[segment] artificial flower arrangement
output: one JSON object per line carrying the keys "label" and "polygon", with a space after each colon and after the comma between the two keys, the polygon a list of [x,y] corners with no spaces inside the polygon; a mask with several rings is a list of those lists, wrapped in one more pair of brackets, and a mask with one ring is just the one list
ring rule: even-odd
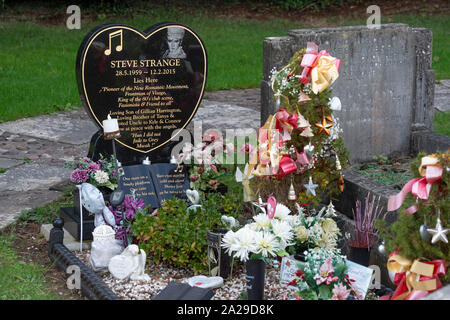
{"label": "artificial flower arrangement", "polygon": [[70,176],[70,181],[76,184],[89,183],[96,187],[105,187],[114,190],[117,188],[118,184],[117,180],[118,174],[115,169],[114,162],[114,158],[113,154],[109,159],[100,154],[100,158],[98,161],[94,161],[87,157],[83,157],[76,161],[66,163],[65,166],[69,168],[74,169]]}
{"label": "artificial flower arrangement", "polygon": [[221,176],[227,171],[226,167],[221,164],[228,162],[224,159],[228,156],[234,157],[235,148],[233,143],[229,143],[224,140],[221,133],[216,130],[210,129],[205,132],[202,138],[202,142],[196,145],[195,146],[189,143],[184,144],[182,151],[178,156],[177,163],[193,164],[190,170],[190,188],[198,191],[202,198],[206,190],[216,190],[221,184],[217,178]]}
{"label": "artificial flower arrangement", "polygon": [[310,249],[319,248],[332,252],[336,252],[339,239],[341,232],[333,218],[336,214],[332,202],[330,205],[321,209],[318,213],[313,209],[310,215],[306,217],[304,213],[304,208],[297,205],[298,213],[298,218],[294,220],[297,222],[293,227],[295,236],[294,240],[296,244],[289,249],[295,253],[302,254],[304,250]]}
{"label": "artificial flower arrangement", "polygon": [[147,213],[144,207],[144,203],[142,199],[138,199],[133,196],[125,195],[124,201],[116,207],[109,206],[108,208],[110,209],[114,216],[116,228],[115,238],[122,241],[125,248],[127,245],[132,243],[133,238],[130,232],[131,227],[136,218],[136,215],[141,214],[147,214]]}
{"label": "artificial flower arrangement", "polygon": [[272,258],[279,256],[287,256],[288,254],[285,249],[293,243],[294,237],[292,226],[295,216],[290,215],[290,210],[285,206],[281,204],[277,204],[273,218],[271,218],[264,212],[254,216],[252,222],[245,225],[236,231],[230,230],[223,237],[221,246],[225,248],[227,253],[235,258],[239,258],[243,262],[250,260],[263,260],[270,263]]}
{"label": "artificial flower arrangement", "polygon": [[348,268],[346,264],[346,257],[341,255],[337,249],[331,251],[320,248],[308,249],[306,255],[306,262],[297,264],[298,269],[293,280],[286,285],[295,287],[295,299],[300,300],[346,300],[351,293],[355,297],[359,297],[352,285],[353,280],[349,278],[347,272]]}

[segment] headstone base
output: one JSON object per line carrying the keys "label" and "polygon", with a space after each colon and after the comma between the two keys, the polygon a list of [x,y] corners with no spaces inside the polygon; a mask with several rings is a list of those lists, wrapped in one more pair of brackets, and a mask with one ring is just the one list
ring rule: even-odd
{"label": "headstone base", "polygon": [[[71,235],[78,241],[80,240],[81,230],[80,216],[76,214],[74,207],[61,207],[60,210],[60,217],[64,219],[64,227],[69,233]],[[92,240],[93,238],[92,233],[95,227],[94,224],[94,214],[87,219],[83,215],[83,240]]]}

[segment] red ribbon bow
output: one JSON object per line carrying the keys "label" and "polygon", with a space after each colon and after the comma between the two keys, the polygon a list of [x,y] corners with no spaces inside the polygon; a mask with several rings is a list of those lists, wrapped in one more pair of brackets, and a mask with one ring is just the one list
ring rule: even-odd
{"label": "red ribbon bow", "polygon": [[[438,276],[445,276],[446,270],[445,260],[440,259],[422,263],[433,265],[434,266],[433,273],[431,277],[421,275],[418,280],[421,281],[436,280],[436,289],[428,291],[422,290],[412,290],[407,296],[402,299],[407,300],[418,300],[424,297],[430,293],[442,288],[442,284]],[[407,283],[407,272],[402,272],[400,273],[396,273],[394,279],[394,283],[397,287],[394,293],[391,298],[391,300],[394,300],[407,292],[408,288]]]}

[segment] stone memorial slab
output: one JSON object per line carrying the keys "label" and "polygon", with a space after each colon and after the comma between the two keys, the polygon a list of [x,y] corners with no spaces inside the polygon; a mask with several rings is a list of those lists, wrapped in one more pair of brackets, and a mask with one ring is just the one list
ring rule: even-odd
{"label": "stone memorial slab", "polygon": [[153,180],[156,192],[161,203],[175,196],[176,197],[184,199],[187,199],[186,191],[190,186],[187,169],[185,168],[177,170],[178,166],[174,164],[159,163],[148,166]]}
{"label": "stone memorial slab", "polygon": [[152,208],[156,208],[160,206],[159,203],[158,196],[156,195],[154,186],[151,175],[149,170],[148,165],[136,165],[132,166],[123,166],[124,174],[120,180],[122,189],[124,189],[125,193],[132,196],[134,190],[135,197],[143,200],[145,206],[151,206]]}
{"label": "stone memorial slab", "polygon": [[206,83],[207,69],[207,58],[204,46],[198,35],[186,25],[171,23],[165,23],[152,26],[143,32],[127,25],[111,24],[100,26],[91,31],[84,39],[79,49],[77,57],[77,79],[80,96],[85,109],[99,129],[102,130],[102,122],[109,114],[118,120],[122,137],[116,139],[118,146],[118,159],[124,163],[134,155],[149,155],[152,161],[151,153],[161,148],[176,137],[172,134],[174,130],[186,127],[193,117],[199,107]]}
{"label": "stone memorial slab", "polygon": [[433,121],[434,72],[431,68],[432,36],[431,29],[412,28],[404,24],[387,24],[378,29],[370,29],[366,26],[356,26],[333,28],[303,29],[289,31],[288,36],[265,38],[263,45],[263,68],[264,78],[261,84],[261,125],[265,122],[268,116],[276,112],[270,80],[271,72],[274,68],[278,70],[288,63],[294,53],[306,47],[308,40],[316,43],[320,50],[325,50],[333,56],[342,59],[338,79],[332,86],[333,96],[339,97],[342,103],[342,110],[335,113],[343,130],[343,139],[353,162],[369,160],[375,155],[410,154],[412,133],[417,128],[427,128],[431,130]]}

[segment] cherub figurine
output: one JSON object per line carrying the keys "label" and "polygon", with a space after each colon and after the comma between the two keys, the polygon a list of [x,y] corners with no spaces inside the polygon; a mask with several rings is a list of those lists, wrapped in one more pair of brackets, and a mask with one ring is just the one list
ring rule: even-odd
{"label": "cherub figurine", "polygon": [[111,259],[108,268],[112,275],[116,278],[121,280],[129,278],[132,280],[149,281],[151,280],[149,276],[145,273],[146,255],[145,251],[141,249],[135,244],[130,244],[132,245],[127,246],[121,254],[116,256]]}

